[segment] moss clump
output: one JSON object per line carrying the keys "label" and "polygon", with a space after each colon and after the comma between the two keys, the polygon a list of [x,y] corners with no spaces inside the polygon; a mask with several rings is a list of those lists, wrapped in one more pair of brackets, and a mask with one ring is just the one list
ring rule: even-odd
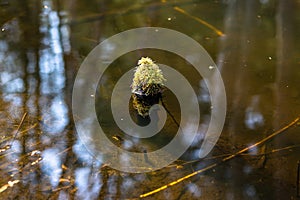
{"label": "moss clump", "polygon": [[163,74],[159,67],[148,57],[143,57],[138,61],[138,65],[136,68],[134,75],[133,81],[131,87],[132,93],[140,95],[153,96],[162,92],[163,87],[166,80],[163,76]]}
{"label": "moss clump", "polygon": [[139,115],[143,117],[147,117],[149,115],[149,111],[152,105],[157,104],[163,90],[164,84],[166,80],[163,76],[163,74],[159,67],[148,57],[143,57],[138,61],[138,65],[136,68],[131,88],[133,100],[133,107],[137,110]]}
{"label": "moss clump", "polygon": [[133,105],[134,109],[136,109],[139,115],[145,118],[146,117],[149,115],[149,111],[152,106],[153,105],[158,103],[159,102],[160,94],[159,95],[151,96],[146,96],[135,94],[132,95],[133,101]]}

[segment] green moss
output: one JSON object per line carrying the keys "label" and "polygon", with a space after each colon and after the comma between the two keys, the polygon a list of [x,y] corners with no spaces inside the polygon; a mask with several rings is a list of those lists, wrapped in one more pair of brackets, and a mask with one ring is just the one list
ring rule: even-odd
{"label": "green moss", "polygon": [[149,111],[152,106],[153,105],[158,103],[166,80],[163,76],[163,74],[159,67],[148,57],[143,57],[138,61],[138,65],[135,71],[131,88],[133,100],[133,106],[138,112],[139,116],[145,117],[149,115]]}
{"label": "green moss", "polygon": [[133,80],[131,87],[133,93],[141,95],[152,96],[162,92],[163,87],[166,80],[163,76],[163,74],[159,67],[148,57],[143,57],[138,61],[138,65],[136,68]]}
{"label": "green moss", "polygon": [[149,115],[149,111],[151,107],[151,105],[150,105],[145,101],[144,101],[135,94],[132,95],[133,99],[133,105],[134,109],[135,109],[139,112],[137,113],[143,117],[145,117]]}

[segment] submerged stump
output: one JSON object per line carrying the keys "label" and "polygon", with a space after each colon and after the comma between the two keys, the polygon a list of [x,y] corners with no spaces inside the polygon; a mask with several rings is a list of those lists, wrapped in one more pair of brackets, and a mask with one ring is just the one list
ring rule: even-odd
{"label": "submerged stump", "polygon": [[132,96],[133,100],[133,106],[137,111],[140,116],[145,117],[149,116],[149,111],[152,105],[159,103],[160,98],[164,88],[165,79],[161,70],[149,57],[142,57],[138,62],[134,75],[133,81],[131,87]]}

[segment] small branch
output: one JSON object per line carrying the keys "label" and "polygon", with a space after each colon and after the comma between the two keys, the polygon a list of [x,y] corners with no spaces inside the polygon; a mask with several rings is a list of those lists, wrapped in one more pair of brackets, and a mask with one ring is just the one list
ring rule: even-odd
{"label": "small branch", "polygon": [[73,148],[71,147],[69,147],[60,152],[55,155],[58,155],[62,154],[66,152],[67,152]]}
{"label": "small branch", "polygon": [[296,119],[284,127],[256,143],[237,152],[231,155],[224,158],[220,161],[194,172],[188,175],[176,180],[161,187],[147,193],[143,194],[142,194],[138,197],[143,198],[152,195],[166,189],[179,183],[194,176],[209,170],[216,167],[217,166],[238,156],[244,153],[245,152],[250,150],[260,145],[273,138],[281,133],[285,131],[297,123],[300,119],[300,117],[297,117]]}
{"label": "small branch", "polygon": [[245,148],[234,154],[223,159],[222,161],[224,162],[233,158],[247,151],[251,150],[251,149],[260,145],[273,138],[283,132],[297,123],[300,119],[300,117],[297,118],[289,124],[288,125],[273,133],[265,138],[254,144],[250,146]]}
{"label": "small branch", "polygon": [[15,133],[12,141],[10,145],[11,147],[13,144],[13,143],[15,140],[19,131],[20,131],[21,127],[22,126],[25,119],[27,115],[27,112],[25,112],[19,124]]}
{"label": "small branch", "polygon": [[69,185],[63,186],[52,190],[52,192],[59,192],[59,191],[68,189],[74,186],[71,184]]}
{"label": "small branch", "polygon": [[87,23],[95,21],[104,19],[104,17],[106,17],[120,15],[124,16],[125,15],[143,11],[145,9],[150,8],[154,9],[163,8],[172,8],[173,6],[184,5],[188,5],[194,3],[194,1],[193,0],[190,0],[186,1],[179,1],[171,2],[173,1],[167,2],[155,2],[147,4],[132,5],[132,6],[127,7],[123,7],[120,9],[109,10],[105,12],[100,13],[96,13],[92,15],[86,16],[72,20],[73,21],[66,23],[72,25],[76,25],[82,23]]}
{"label": "small branch", "polygon": [[300,144],[296,144],[298,145],[292,145],[281,148],[275,149],[272,150],[264,153],[253,155],[248,154],[244,154],[242,155],[257,156],[262,156],[275,153],[286,150],[291,150],[291,149],[300,147]]}
{"label": "small branch", "polygon": [[4,192],[7,188],[12,187],[17,183],[21,182],[19,180],[15,180],[13,181],[8,181],[8,183],[0,187],[0,193]]}
{"label": "small branch", "polygon": [[212,30],[219,36],[224,36],[225,34],[221,31],[212,25],[205,21],[199,18],[189,14],[189,13],[182,9],[176,6],[174,6],[173,9],[189,17],[190,18],[191,18],[207,27]]}
{"label": "small branch", "polygon": [[[227,156],[228,156],[232,155],[228,153],[229,154],[224,154],[208,157],[195,160],[184,162],[186,161],[182,161],[182,164],[173,164],[166,167],[170,168],[175,167],[180,168],[186,165],[195,163],[200,162],[204,160],[215,160],[213,159],[223,158]],[[298,145],[293,145],[280,148],[276,149],[274,149],[270,151],[263,153],[253,155],[248,153],[240,154],[240,156],[244,156],[253,157],[264,156],[266,155],[275,153],[287,150],[291,150],[295,148],[299,148],[300,146],[300,144],[296,144]]]}
{"label": "small branch", "polygon": [[[19,135],[21,135],[29,131],[30,130],[34,129],[38,124],[36,123],[34,124],[30,127],[20,132],[19,131]],[[9,139],[13,138],[13,136],[9,137],[4,138],[6,139],[0,140],[0,144],[7,141],[7,140],[11,140]],[[10,147],[10,145],[6,145],[5,149],[7,146]],[[1,154],[1,149],[0,152]]]}

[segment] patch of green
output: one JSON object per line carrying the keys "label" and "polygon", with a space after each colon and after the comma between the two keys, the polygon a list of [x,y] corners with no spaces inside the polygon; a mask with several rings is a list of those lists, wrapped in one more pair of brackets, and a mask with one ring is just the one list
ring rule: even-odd
{"label": "patch of green", "polygon": [[132,93],[141,95],[152,96],[159,94],[162,90],[165,82],[166,80],[164,77],[162,72],[158,66],[148,57],[143,57],[138,61],[138,65],[136,68],[133,80],[131,87],[132,91]]}
{"label": "patch of green", "polygon": [[134,94],[132,95],[133,101],[133,105],[134,109],[136,109],[139,115],[143,117],[145,117],[149,115],[149,111],[151,107],[150,103],[149,105],[146,101],[144,101],[140,98],[138,98],[138,96]]}

